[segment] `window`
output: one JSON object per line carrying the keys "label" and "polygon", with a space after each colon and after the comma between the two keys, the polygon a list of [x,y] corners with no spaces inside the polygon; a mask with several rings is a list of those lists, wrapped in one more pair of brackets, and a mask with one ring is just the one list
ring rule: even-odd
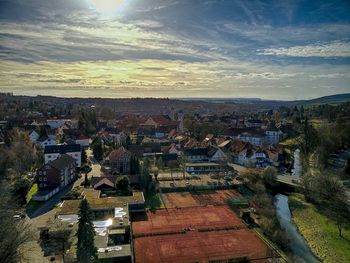
{"label": "window", "polygon": [[39,177],[39,181],[42,181],[42,177]]}
{"label": "window", "polygon": [[44,176],[43,181],[47,181],[47,178],[45,177]]}
{"label": "window", "polygon": [[43,175],[46,175],[46,171],[45,172],[44,170]]}
{"label": "window", "polygon": [[42,175],[42,171],[39,171],[39,175]]}

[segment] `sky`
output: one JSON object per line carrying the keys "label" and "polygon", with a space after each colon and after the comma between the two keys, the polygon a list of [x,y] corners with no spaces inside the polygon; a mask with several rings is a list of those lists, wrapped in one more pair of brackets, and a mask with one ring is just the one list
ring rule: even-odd
{"label": "sky", "polygon": [[350,1],[280,0],[137,0],[0,0],[0,92],[12,92],[17,95],[48,95],[66,97],[105,97],[109,98],[148,97],[189,98],[195,97],[222,98],[235,98],[242,97],[285,100],[314,98],[322,96],[350,92]]}

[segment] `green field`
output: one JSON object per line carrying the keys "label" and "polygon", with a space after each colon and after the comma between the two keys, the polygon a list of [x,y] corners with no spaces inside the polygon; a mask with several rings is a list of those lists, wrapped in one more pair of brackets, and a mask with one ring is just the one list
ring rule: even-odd
{"label": "green field", "polygon": [[145,195],[145,205],[147,208],[154,209],[165,208],[164,204],[159,194],[157,193],[155,193],[151,195]]}
{"label": "green field", "polygon": [[299,137],[293,137],[295,138],[290,138],[280,142],[279,144],[280,144],[284,146],[295,147],[299,145],[299,139],[300,141]]}
{"label": "green field", "polygon": [[289,204],[293,217],[293,221],[296,225],[301,233],[304,237],[315,254],[324,262],[340,263],[341,262],[350,262],[350,225],[343,229],[343,237],[339,237],[338,233],[338,229],[334,221],[328,218],[317,210],[315,206],[305,202],[303,196],[299,194],[293,194],[289,196]]}
{"label": "green field", "polygon": [[28,203],[37,192],[38,190],[38,185],[36,183],[34,184],[33,184],[27,195],[27,201]]}
{"label": "green field", "polygon": [[314,128],[318,129],[326,125],[329,125],[330,124],[328,120],[324,119],[311,119],[311,121],[310,121]]}

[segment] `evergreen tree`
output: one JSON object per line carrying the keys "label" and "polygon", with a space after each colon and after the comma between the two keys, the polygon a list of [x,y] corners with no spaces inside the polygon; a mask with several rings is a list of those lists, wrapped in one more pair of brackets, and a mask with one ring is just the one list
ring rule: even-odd
{"label": "evergreen tree", "polygon": [[132,144],[131,139],[129,135],[127,135],[127,136],[124,143],[123,142],[123,146],[127,149],[129,149],[129,146]]}
{"label": "evergreen tree", "polygon": [[96,137],[93,142],[92,145],[93,152],[94,156],[97,161],[101,161],[103,158],[103,153],[102,142],[100,138],[98,137]]}
{"label": "evergreen tree", "polygon": [[86,199],[83,199],[80,204],[79,209],[79,221],[78,230],[76,235],[78,239],[77,246],[77,258],[78,262],[83,263],[89,263],[97,261],[97,250],[94,244],[94,240],[95,232],[93,226],[92,220],[93,218],[93,214],[88,203]]}
{"label": "evergreen tree", "polygon": [[135,175],[140,173],[140,167],[138,158],[137,158],[133,156],[130,159],[130,173],[131,175]]}
{"label": "evergreen tree", "polygon": [[302,127],[302,139],[301,148],[304,155],[307,156],[315,149],[317,142],[317,132],[313,126],[309,123],[308,118],[305,118],[305,120]]}
{"label": "evergreen tree", "polygon": [[87,155],[85,149],[82,149],[81,152],[81,163],[83,164],[87,163]]}

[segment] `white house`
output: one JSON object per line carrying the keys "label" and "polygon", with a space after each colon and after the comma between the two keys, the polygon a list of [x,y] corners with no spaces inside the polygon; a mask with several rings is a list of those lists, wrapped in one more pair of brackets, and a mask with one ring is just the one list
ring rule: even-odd
{"label": "white house", "polygon": [[274,129],[268,129],[265,131],[266,139],[266,143],[273,144],[278,144],[281,139],[282,132],[280,130]]}
{"label": "white house", "polygon": [[61,156],[62,154],[66,154],[71,156],[72,157],[76,160],[76,165],[77,167],[81,167],[81,145],[77,144],[59,144],[61,145],[56,145],[46,146],[44,149],[44,154],[45,164],[49,163],[51,161],[55,160]]}
{"label": "white house", "polygon": [[30,131],[29,137],[32,143],[35,143],[39,138],[40,137],[38,133],[34,130],[31,132]]}
{"label": "white house", "polygon": [[248,142],[255,146],[259,146],[265,143],[265,137],[263,135],[259,134],[255,134],[247,132],[243,132],[239,137],[239,139],[243,141]]}
{"label": "white house", "polygon": [[89,137],[81,136],[79,137],[75,140],[75,143],[81,145],[81,147],[88,148],[90,144],[90,139]]}
{"label": "white house", "polygon": [[215,148],[211,149],[208,153],[208,154],[210,157],[209,161],[214,162],[216,162],[225,161],[227,158],[226,154],[219,148]]}
{"label": "white house", "polygon": [[47,146],[57,145],[56,144],[56,136],[54,135],[48,135],[50,136],[46,136],[40,137],[40,138],[36,140],[36,144],[43,148]]}

